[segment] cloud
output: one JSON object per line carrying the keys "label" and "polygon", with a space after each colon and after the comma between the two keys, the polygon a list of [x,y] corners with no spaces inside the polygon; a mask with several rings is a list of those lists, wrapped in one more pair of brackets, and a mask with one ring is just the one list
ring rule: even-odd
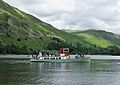
{"label": "cloud", "polygon": [[119,26],[120,20],[120,0],[5,0],[5,1],[14,6],[24,11],[35,15],[44,21],[49,23],[58,28],[63,29],[63,28],[70,29],[77,29],[81,30],[92,29],[92,28],[96,29],[100,29],[109,31],[120,34],[120,29],[119,31],[120,25]]}

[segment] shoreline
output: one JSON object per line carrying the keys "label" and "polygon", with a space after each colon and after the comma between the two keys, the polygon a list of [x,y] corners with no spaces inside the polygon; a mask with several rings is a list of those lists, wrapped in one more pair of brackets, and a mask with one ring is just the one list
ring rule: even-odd
{"label": "shoreline", "polygon": [[20,55],[10,54],[4,55],[0,54],[0,60],[7,60],[5,59],[12,60],[10,59],[15,60],[28,60],[31,59],[27,56],[29,55]]}
{"label": "shoreline", "polygon": [[[0,60],[30,60],[30,56],[29,58],[28,55],[20,55],[12,54],[8,54],[4,55],[0,54]],[[96,60],[120,60],[120,56],[106,55],[87,55],[90,56],[90,60],[94,61],[94,60],[98,61]]]}

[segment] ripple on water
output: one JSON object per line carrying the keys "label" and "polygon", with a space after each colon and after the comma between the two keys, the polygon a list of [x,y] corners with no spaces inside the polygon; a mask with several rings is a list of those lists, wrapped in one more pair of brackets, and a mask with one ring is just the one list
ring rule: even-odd
{"label": "ripple on water", "polygon": [[0,84],[3,85],[119,85],[120,83],[120,61],[110,61],[112,60],[104,61],[92,61],[89,63],[32,63],[26,60],[7,60],[3,61],[0,61]]}

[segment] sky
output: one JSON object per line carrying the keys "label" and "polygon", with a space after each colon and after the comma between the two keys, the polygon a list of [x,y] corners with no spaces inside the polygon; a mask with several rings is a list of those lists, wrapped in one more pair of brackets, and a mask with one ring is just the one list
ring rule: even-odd
{"label": "sky", "polygon": [[17,8],[33,15],[46,22],[51,24],[55,27],[59,29],[64,29],[81,30],[93,29],[100,30],[105,30],[110,32],[114,32],[115,33],[120,34],[120,0],[4,0],[4,1]]}

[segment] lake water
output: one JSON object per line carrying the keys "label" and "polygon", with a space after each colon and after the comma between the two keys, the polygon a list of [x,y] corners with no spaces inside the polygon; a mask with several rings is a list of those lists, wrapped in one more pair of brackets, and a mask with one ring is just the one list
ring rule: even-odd
{"label": "lake water", "polygon": [[[91,62],[72,63],[41,63],[29,62],[29,60],[12,60],[8,59],[0,60],[0,85],[120,85],[120,62],[119,57],[115,57],[119,59],[118,60],[106,60],[106,57],[102,56],[98,58],[98,56],[94,56],[91,58],[97,58],[97,60],[91,60]],[[100,59],[104,59],[105,57],[105,60],[98,60]],[[109,59],[111,58],[113,57],[109,56]]]}

